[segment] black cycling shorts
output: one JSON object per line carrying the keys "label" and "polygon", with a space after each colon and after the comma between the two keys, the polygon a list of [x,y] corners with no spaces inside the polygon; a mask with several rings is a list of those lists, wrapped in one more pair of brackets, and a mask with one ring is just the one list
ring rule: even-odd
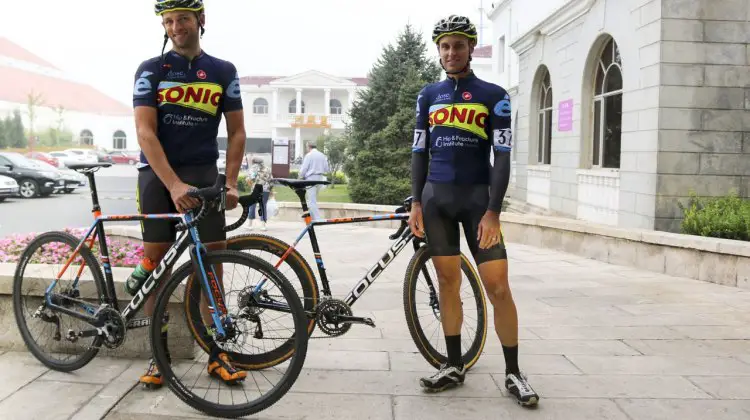
{"label": "black cycling shorts", "polygon": [[[139,169],[136,197],[139,214],[174,213],[178,212],[168,190],[150,166]],[[182,182],[198,188],[208,187],[214,185],[219,171],[214,163],[208,165],[186,166],[173,169]],[[174,242],[176,238],[175,225],[179,222],[175,220],[165,220],[149,219],[141,221],[141,229],[143,241],[150,243],[161,243]],[[198,230],[201,241],[207,243],[218,242],[226,240],[224,211],[220,213],[212,207],[198,225]]]}
{"label": "black cycling shorts", "polygon": [[459,223],[462,225],[467,243],[477,265],[489,261],[507,259],[507,253],[501,231],[499,243],[487,249],[479,249],[478,226],[487,209],[489,201],[489,189],[487,185],[474,186],[443,184],[435,184],[428,182],[423,189],[422,196],[423,221],[428,248],[432,256],[453,256],[460,255],[460,246]]}

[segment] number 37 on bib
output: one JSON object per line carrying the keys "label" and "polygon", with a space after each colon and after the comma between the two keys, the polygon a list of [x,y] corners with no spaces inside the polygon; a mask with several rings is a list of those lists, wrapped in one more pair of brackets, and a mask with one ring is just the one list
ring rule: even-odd
{"label": "number 37 on bib", "polygon": [[422,152],[425,150],[426,142],[426,130],[422,129],[414,129],[414,135],[412,147],[412,152]]}
{"label": "number 37 on bib", "polygon": [[499,129],[493,130],[493,141],[494,149],[497,151],[509,152],[512,148],[512,133],[511,129],[508,128],[504,129]]}

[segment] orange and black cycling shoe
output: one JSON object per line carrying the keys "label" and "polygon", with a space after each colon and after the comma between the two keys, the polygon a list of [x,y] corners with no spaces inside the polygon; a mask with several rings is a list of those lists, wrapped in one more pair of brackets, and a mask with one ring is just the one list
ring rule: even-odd
{"label": "orange and black cycling shoe", "polygon": [[231,365],[231,362],[227,354],[222,352],[215,356],[210,357],[207,370],[210,375],[214,377],[222,380],[228,385],[234,385],[245,380],[248,372],[238,370]]}
{"label": "orange and black cycling shoe", "polygon": [[163,384],[163,380],[162,376],[157,367],[153,359],[151,359],[146,373],[140,377],[139,382],[144,385],[148,389],[156,389],[160,388]]}

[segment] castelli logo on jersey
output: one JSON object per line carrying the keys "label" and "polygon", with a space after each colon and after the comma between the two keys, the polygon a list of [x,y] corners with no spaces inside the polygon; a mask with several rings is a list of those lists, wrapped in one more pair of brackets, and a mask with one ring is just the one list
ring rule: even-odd
{"label": "castelli logo on jersey", "polygon": [[202,82],[194,83],[187,83],[167,82],[163,81],[159,85],[157,92],[157,103],[161,106],[168,104],[181,106],[202,111],[215,116],[217,114],[219,106],[223,93],[223,88],[219,84]]}
{"label": "castelli logo on jersey", "polygon": [[463,99],[468,101],[472,99],[472,94],[469,92],[464,92],[462,95]]}
{"label": "castelli logo on jersey", "polygon": [[488,108],[482,104],[438,104],[430,107],[429,118],[429,122],[431,129],[437,126],[453,127],[470,132],[485,140],[488,138],[485,128],[489,112]]}
{"label": "castelli logo on jersey", "polygon": [[197,72],[197,76],[198,78],[203,80],[207,78],[205,71],[202,70],[198,70]]}

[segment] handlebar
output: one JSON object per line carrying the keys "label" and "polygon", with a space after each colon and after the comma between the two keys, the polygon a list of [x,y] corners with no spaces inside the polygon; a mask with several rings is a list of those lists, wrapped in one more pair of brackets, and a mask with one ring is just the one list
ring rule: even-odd
{"label": "handlebar", "polygon": [[[412,196],[409,196],[404,200],[403,205],[398,207],[394,212],[398,214],[403,213],[407,213],[411,211]],[[401,220],[401,223],[396,233],[389,236],[389,240],[394,240],[403,234],[404,230],[408,228],[408,224],[406,220]]]}
{"label": "handlebar", "polygon": [[[209,209],[216,207],[219,212],[226,208],[226,174],[219,174],[214,185],[203,188],[191,188],[186,195],[199,199],[201,203],[199,210],[191,209],[190,214],[194,215],[190,221],[185,223],[178,223],[176,227],[176,231],[182,231],[195,226],[206,216]],[[256,184],[251,194],[239,197],[238,203],[243,206],[243,212],[239,220],[231,225],[224,227],[223,231],[230,231],[235,229],[242,225],[247,218],[249,211],[249,207],[262,201],[262,186]]]}
{"label": "handlebar", "polygon": [[[249,195],[240,196],[238,203],[242,206],[243,210],[241,215],[239,219],[234,223],[228,226],[224,226],[224,231],[231,231],[241,226],[246,220],[249,214],[249,210],[252,205],[259,203],[261,203],[263,194],[263,186],[257,183],[254,187],[253,192]],[[261,213],[263,210],[261,205],[261,207]]]}

